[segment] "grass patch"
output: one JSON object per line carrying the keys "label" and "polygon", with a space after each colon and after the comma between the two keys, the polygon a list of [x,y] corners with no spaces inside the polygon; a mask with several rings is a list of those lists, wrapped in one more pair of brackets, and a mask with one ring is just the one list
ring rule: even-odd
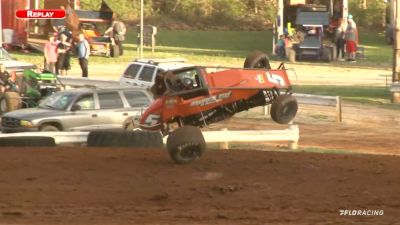
{"label": "grass patch", "polygon": [[[244,57],[253,50],[261,50],[270,54],[272,50],[272,31],[268,30],[264,31],[197,31],[169,30],[159,29],[157,36],[157,45],[155,53],[152,53],[149,47],[145,47],[144,57],[149,58],[183,57],[194,63],[205,65],[213,65],[217,64],[231,66],[242,66]],[[360,39],[361,45],[365,45],[367,58],[366,60],[360,60],[355,66],[389,67],[391,65],[392,53],[391,46],[385,44],[383,32],[379,32],[368,30],[363,30],[360,34]],[[136,41],[136,27],[129,27],[127,35],[127,39],[124,43],[125,55],[119,58],[110,58],[98,56],[90,58],[90,64],[120,64],[124,66],[130,61],[138,57]],[[43,55],[36,53],[26,54],[18,52],[12,52],[13,56],[21,60],[41,65],[43,62]],[[77,60],[71,59],[73,65],[77,64]],[[327,67],[332,64],[326,64]]]}
{"label": "grass patch", "polygon": [[324,149],[311,147],[309,148],[302,148],[301,151],[310,153],[314,153],[331,154],[360,154],[355,152],[354,152],[350,150],[346,150],[330,149]]}
{"label": "grass patch", "polygon": [[384,87],[368,86],[345,86],[323,85],[294,85],[293,89],[295,93],[300,93],[320,95],[333,96],[341,96],[343,100],[364,104],[372,105],[390,109],[400,109],[400,105],[390,103],[390,94],[389,90]]}

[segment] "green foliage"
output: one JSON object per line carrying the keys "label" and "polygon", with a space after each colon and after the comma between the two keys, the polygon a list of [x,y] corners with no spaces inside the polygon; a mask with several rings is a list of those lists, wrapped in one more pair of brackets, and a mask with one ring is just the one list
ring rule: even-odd
{"label": "green foliage", "polygon": [[384,23],[385,16],[386,10],[386,4],[384,1],[380,0],[368,0],[367,3],[367,8],[363,9],[360,5],[360,0],[350,0],[349,3],[349,12],[353,15],[355,20],[358,25],[365,26],[374,27],[378,26],[380,27],[385,24]]}
{"label": "green foliage", "polygon": [[[271,22],[275,16],[276,12],[276,5],[273,0],[145,0],[145,16],[147,19],[160,17],[182,22],[191,25],[205,24],[212,25],[230,25],[248,23],[244,25],[252,24],[252,21],[258,21],[253,23],[258,25]],[[140,0],[104,0],[116,13],[122,20],[135,22],[139,20],[140,16]],[[81,5],[82,9],[93,10],[99,9],[102,0],[81,0]]]}

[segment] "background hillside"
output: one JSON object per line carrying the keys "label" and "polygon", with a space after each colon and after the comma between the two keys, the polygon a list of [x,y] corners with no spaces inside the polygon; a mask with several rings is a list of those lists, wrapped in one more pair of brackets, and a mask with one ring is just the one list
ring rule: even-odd
{"label": "background hillside", "polygon": [[[147,22],[162,27],[172,29],[199,29],[203,30],[214,29],[255,30],[261,30],[267,28],[271,28],[277,11],[277,2],[274,0],[145,0],[145,15]],[[350,13],[354,15],[357,23],[362,26],[383,26],[385,22],[386,3],[382,0],[349,0]],[[137,23],[140,16],[140,0],[105,0],[110,7],[114,10],[121,19],[129,23],[133,24]],[[82,9],[98,9],[102,0],[81,0]]]}

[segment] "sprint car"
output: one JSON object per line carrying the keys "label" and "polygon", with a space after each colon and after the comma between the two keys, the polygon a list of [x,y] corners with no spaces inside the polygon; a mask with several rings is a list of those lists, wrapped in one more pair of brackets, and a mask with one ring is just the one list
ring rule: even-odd
{"label": "sprint car", "polygon": [[200,157],[206,148],[206,144],[200,128],[228,118],[239,112],[259,106],[271,105],[271,116],[274,121],[281,124],[286,124],[293,120],[297,112],[298,107],[296,99],[292,96],[291,84],[283,64],[276,69],[271,69],[267,55],[259,51],[255,51],[246,58],[243,68],[214,68],[198,66],[193,66],[159,73],[156,77],[155,84],[151,87],[155,100],[143,114],[138,125],[142,130],[159,131],[168,136],[167,141],[167,149],[172,160],[178,163],[188,163]]}

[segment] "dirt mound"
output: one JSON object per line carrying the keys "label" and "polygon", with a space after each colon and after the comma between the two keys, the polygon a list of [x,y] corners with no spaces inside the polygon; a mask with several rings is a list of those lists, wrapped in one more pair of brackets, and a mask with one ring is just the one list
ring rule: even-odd
{"label": "dirt mound", "polygon": [[[173,164],[164,150],[106,149],[81,148],[37,149],[3,149],[0,152],[0,223],[21,224],[227,224],[397,224],[400,211],[400,158],[392,156],[352,155],[331,155],[304,153],[289,153],[246,151],[208,151],[200,161],[185,166]],[[339,216],[339,209],[384,210],[384,216]]]}

